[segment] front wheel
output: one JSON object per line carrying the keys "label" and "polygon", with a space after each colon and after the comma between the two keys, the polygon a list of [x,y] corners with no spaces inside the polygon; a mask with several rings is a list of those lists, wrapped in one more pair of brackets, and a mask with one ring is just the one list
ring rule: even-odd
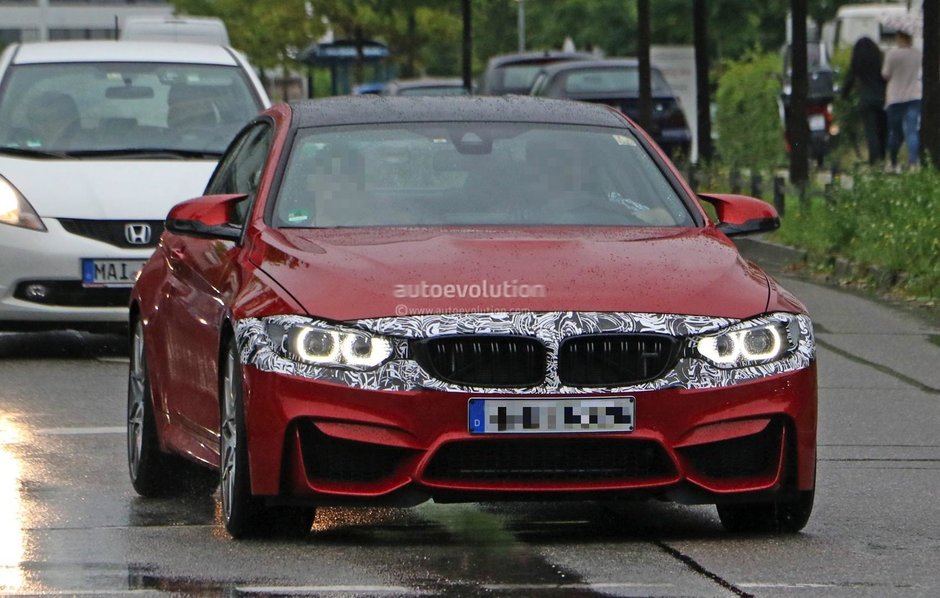
{"label": "front wheel", "polygon": [[226,353],[222,380],[220,449],[221,469],[221,491],[222,513],[226,530],[235,538],[261,537],[274,535],[300,537],[309,532],[313,522],[315,511],[313,507],[269,507],[264,505],[261,499],[251,494],[250,474],[248,466],[249,457],[244,409],[241,369],[236,346],[232,340]]}
{"label": "front wheel", "polygon": [[812,513],[814,498],[814,490],[800,492],[792,499],[770,502],[717,505],[718,516],[722,524],[728,531],[736,533],[797,533],[805,527]]}

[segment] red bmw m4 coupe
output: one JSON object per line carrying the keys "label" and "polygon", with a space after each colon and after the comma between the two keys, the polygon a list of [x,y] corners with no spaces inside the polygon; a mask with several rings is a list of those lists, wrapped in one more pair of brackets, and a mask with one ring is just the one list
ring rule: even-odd
{"label": "red bmw m4 coupe", "polygon": [[650,138],[620,113],[607,107],[535,98],[398,98],[350,97],[277,105],[250,122],[230,144],[204,194],[171,209],[158,249],[139,275],[130,303],[131,359],[127,408],[129,473],[135,489],[143,496],[220,492],[224,525],[233,537],[308,533],[319,505],[415,505],[423,502],[659,498],[689,504],[715,504],[722,524],[731,531],[797,532],[811,515],[815,483],[817,398],[813,327],[803,305],[759,268],[741,258],[728,236],[773,230],[780,223],[771,205],[744,196],[695,195]]}

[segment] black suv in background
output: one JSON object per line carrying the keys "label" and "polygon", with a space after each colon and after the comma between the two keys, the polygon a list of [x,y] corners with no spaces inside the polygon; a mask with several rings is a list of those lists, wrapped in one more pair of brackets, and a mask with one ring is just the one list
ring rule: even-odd
{"label": "black suv in background", "polygon": [[[636,121],[639,115],[639,69],[637,59],[603,59],[598,60],[558,63],[544,66],[537,73],[531,91],[532,95],[607,104],[621,111]],[[653,66],[651,77],[653,104],[653,118],[648,132],[670,157],[684,156],[689,158],[692,136],[687,121],[676,96],[660,71]]]}
{"label": "black suv in background", "polygon": [[596,58],[592,54],[579,52],[549,51],[541,52],[526,52],[502,55],[491,57],[484,75],[480,93],[484,95],[494,95],[517,94],[528,95],[533,82],[541,67],[553,63],[580,60],[590,60]]}

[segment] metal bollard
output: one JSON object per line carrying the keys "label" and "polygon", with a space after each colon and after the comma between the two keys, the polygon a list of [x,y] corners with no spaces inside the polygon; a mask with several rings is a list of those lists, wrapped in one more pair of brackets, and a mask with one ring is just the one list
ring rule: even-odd
{"label": "metal bollard", "polygon": [[740,194],[742,186],[741,173],[737,168],[733,168],[730,173],[730,181],[731,193],[736,194]]}
{"label": "metal bollard", "polygon": [[762,183],[762,175],[758,172],[754,171],[751,175],[750,182],[750,192],[752,197],[758,198],[762,198],[763,194]]}
{"label": "metal bollard", "polygon": [[781,176],[775,176],[773,180],[773,202],[776,210],[779,216],[783,218],[785,211],[785,199],[786,185],[785,178]]}

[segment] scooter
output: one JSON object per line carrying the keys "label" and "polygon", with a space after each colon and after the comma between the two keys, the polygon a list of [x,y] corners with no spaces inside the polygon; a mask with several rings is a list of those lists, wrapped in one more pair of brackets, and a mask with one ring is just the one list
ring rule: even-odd
{"label": "scooter", "polygon": [[[810,135],[809,144],[809,155],[818,165],[822,165],[826,156],[833,145],[838,132],[838,126],[833,119],[833,101],[836,95],[835,72],[830,65],[824,47],[820,44],[815,44],[811,42],[808,47],[809,53],[807,107],[807,116]],[[792,89],[791,84],[790,56],[789,47],[785,52],[783,89],[778,100],[778,107],[785,131],[785,144],[788,154],[791,148],[791,139],[788,116]]]}

